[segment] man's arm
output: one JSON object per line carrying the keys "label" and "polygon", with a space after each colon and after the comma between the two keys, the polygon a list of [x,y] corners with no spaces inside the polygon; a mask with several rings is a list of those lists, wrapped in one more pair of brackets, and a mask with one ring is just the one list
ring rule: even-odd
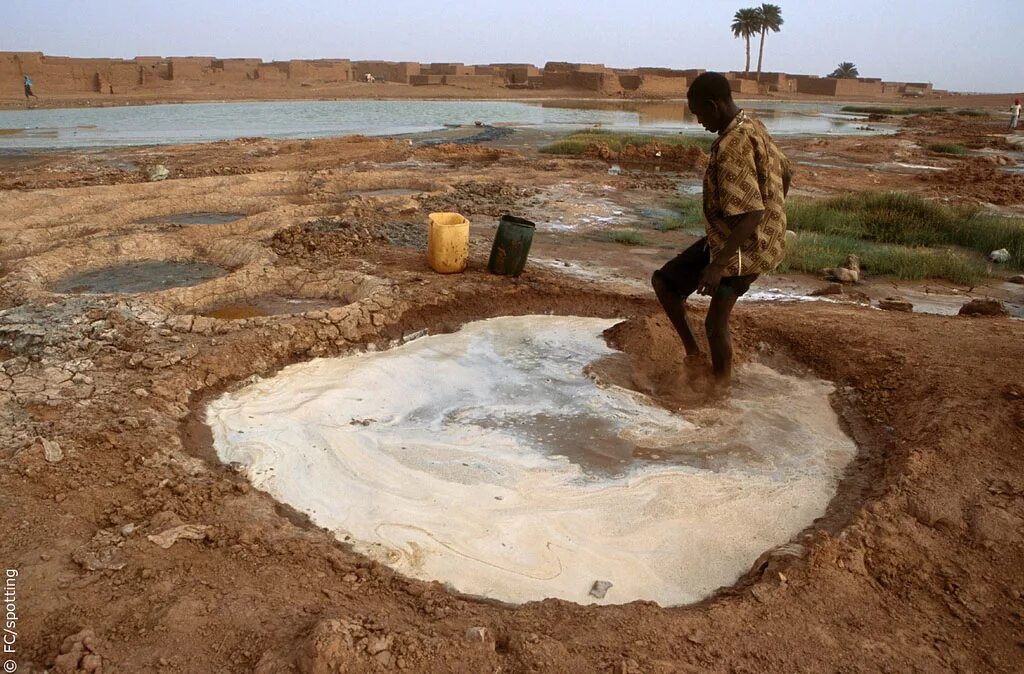
{"label": "man's arm", "polygon": [[763,218],[765,210],[758,210],[727,218],[731,229],[730,235],[719,253],[702,272],[698,284],[698,293],[710,296],[716,292],[728,262],[739,249],[742,244],[752,236]]}

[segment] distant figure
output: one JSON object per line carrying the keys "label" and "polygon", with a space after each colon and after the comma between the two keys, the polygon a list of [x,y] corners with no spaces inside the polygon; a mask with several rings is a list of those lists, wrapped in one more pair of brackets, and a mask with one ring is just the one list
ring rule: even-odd
{"label": "distant figure", "polygon": [[1014,103],[1011,107],[1011,117],[1009,129],[1015,130],[1018,125],[1021,112],[1021,102],[1019,97],[1015,97]]}
{"label": "distant figure", "polygon": [[34,93],[32,89],[33,84],[31,80],[28,75],[24,75],[24,89],[26,100],[27,100],[31,97],[38,98]]}
{"label": "distant figure", "polygon": [[651,279],[656,295],[682,341],[686,355],[684,363],[687,368],[700,367],[700,350],[686,318],[686,299],[695,292],[712,297],[705,323],[710,350],[715,395],[724,393],[731,377],[732,351],[729,324],[731,312],[738,298],[746,292],[758,275],[773,272],[782,260],[785,252],[786,217],[784,203],[791,179],[789,163],[772,139],[762,122],[736,107],[729,82],[722,74],[707,71],[696,78],[687,93],[689,107],[705,130],[718,135],[711,148],[711,153],[703,184],[703,210],[707,221],[706,235],[655,272]]}

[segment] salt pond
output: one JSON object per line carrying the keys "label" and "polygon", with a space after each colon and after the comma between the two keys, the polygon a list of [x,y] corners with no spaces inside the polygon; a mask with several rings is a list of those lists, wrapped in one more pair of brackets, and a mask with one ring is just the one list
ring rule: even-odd
{"label": "salt pond", "polygon": [[[217,453],[224,463],[238,464],[255,486],[300,510],[363,553],[412,577],[440,580],[463,592],[518,603],[552,596],[583,603],[623,603],[642,598],[671,606],[693,602],[736,580],[764,550],[786,542],[822,514],[856,446],[842,431],[827,398],[832,388],[827,382],[793,378],[756,364],[742,371],[733,398],[724,406],[675,415],[624,389],[599,387],[583,373],[587,364],[613,352],[600,336],[615,320],[530,315],[473,322],[457,333],[423,338],[389,351],[300,363],[213,401],[206,412]],[[613,583],[603,600],[588,595],[595,580]]]}
{"label": "salt pond", "polygon": [[[616,130],[707,135],[681,102],[546,101],[542,102],[483,101],[300,101],[199,103],[93,108],[12,110],[0,112],[0,150],[58,149],[200,142],[259,136],[278,138],[317,138],[352,134],[391,135],[437,131],[448,125],[471,125],[478,120],[489,124],[568,131],[595,126]],[[840,112],[838,104],[771,103],[758,101],[747,105],[759,114],[774,134],[863,134],[861,121]]]}

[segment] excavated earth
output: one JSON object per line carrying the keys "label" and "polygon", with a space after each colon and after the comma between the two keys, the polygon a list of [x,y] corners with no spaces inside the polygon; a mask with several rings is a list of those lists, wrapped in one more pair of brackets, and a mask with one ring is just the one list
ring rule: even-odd
{"label": "excavated earth", "polygon": [[[695,605],[668,609],[643,601],[614,606],[585,606],[553,599],[515,606],[454,594],[438,583],[409,579],[357,553],[294,510],[251,488],[242,475],[217,461],[202,415],[208,400],[305,359],[387,348],[420,331],[449,332],[474,319],[545,313],[625,319],[608,337],[627,362],[605,375],[670,407],[680,403],[670,383],[682,376],[680,347],[645,283],[652,270],[694,237],[665,232],[653,248],[632,252],[578,230],[539,234],[533,261],[519,280],[489,275],[484,267],[500,212],[573,214],[560,196],[570,192],[583,202],[614,198],[621,208],[670,196],[676,181],[653,171],[609,176],[602,161],[548,159],[477,147],[416,148],[397,142],[351,139],[308,143],[251,141],[158,150],[173,179],[145,184],[64,155],[6,167],[1,195],[0,302],[0,556],[16,573],[18,671],[187,672],[729,672],[1022,671],[1024,658],[1024,323],[1009,319],[895,314],[857,305],[822,302],[742,302],[733,321],[739,359],[834,381],[833,407],[859,448],[825,514],[793,540],[764,554],[739,581]],[[465,213],[474,223],[470,267],[463,275],[437,276],[425,265],[425,213],[443,207]],[[149,263],[164,263],[171,283],[145,291],[98,295],[66,281],[85,273],[104,281]],[[166,219],[180,213],[237,214],[239,219],[181,225]],[[615,273],[581,273],[582,261],[620,262]],[[212,275],[174,277],[198,264]],[[113,153],[149,162],[136,150]]]}

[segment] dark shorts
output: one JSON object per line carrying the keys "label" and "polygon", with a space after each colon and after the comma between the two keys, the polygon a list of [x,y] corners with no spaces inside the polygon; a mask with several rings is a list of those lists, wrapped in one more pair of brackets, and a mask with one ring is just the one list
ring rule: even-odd
{"label": "dark shorts", "polygon": [[[687,296],[696,291],[702,271],[709,265],[711,260],[710,251],[706,238],[702,238],[668,262],[657,272],[672,288],[676,292],[682,296]],[[722,278],[716,295],[734,295],[738,297],[746,293],[758,276],[759,275],[729,276]]]}

